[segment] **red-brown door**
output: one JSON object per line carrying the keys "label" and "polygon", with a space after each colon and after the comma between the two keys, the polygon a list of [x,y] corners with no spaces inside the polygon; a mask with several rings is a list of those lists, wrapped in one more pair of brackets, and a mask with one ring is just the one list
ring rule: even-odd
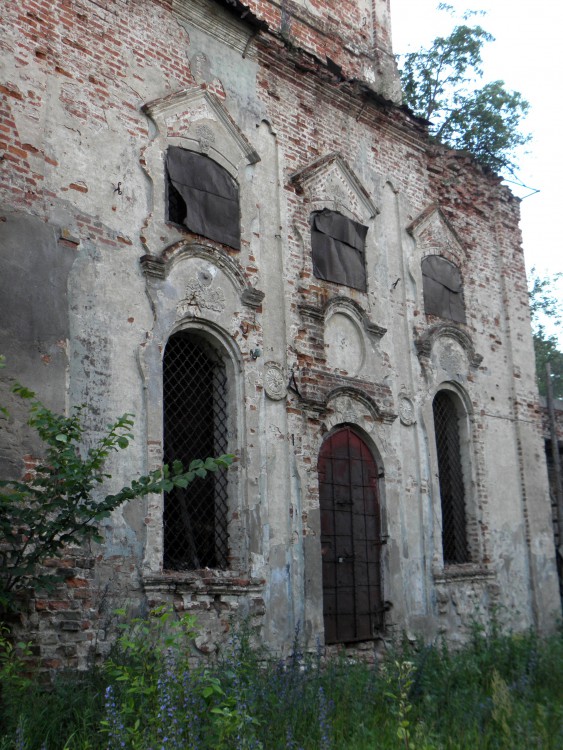
{"label": "red-brown door", "polygon": [[378,476],[377,465],[366,443],[350,427],[342,427],[329,436],[322,445],[318,465],[321,519],[322,564],[325,638],[326,643],[362,641],[373,638],[376,630],[381,627],[383,610],[382,600],[380,555],[381,545],[380,512],[377,484]]}

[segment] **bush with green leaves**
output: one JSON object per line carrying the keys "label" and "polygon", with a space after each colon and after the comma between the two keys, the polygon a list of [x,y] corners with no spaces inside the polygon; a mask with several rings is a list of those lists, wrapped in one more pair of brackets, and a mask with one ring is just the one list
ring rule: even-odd
{"label": "bush with green leaves", "polygon": [[47,561],[63,557],[69,546],[82,545],[90,541],[102,541],[99,524],[124,503],[150,494],[169,491],[175,486],[184,488],[197,478],[227,467],[233,462],[233,455],[193,460],[186,469],[180,460],[133,480],[114,494],[103,494],[104,485],[111,477],[105,467],[110,454],[127,448],[132,438],[133,417],[126,413],[109,425],[105,434],[89,449],[85,449],[84,407],[75,408],[70,416],[57,415],[35,398],[35,394],[22,386],[12,388],[18,396],[29,401],[30,425],[38,434],[45,446],[42,460],[27,477],[21,480],[0,480],[0,607],[9,609],[17,606],[17,594],[23,590],[52,589],[60,579],[55,569],[43,566]]}

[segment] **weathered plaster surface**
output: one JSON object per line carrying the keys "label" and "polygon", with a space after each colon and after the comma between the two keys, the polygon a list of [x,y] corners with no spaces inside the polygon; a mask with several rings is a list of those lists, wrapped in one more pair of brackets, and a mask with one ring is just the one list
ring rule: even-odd
{"label": "weathered plaster surface", "polygon": [[[546,473],[543,464],[517,200],[464,156],[429,145],[422,127],[397,105],[400,95],[391,49],[387,3],[341,2],[337,26],[326,3],[251,1],[246,21],[227,4],[208,0],[39,2],[7,0],[3,7],[0,131],[1,352],[7,356],[7,374],[35,388],[44,401],[60,411],[85,402],[90,437],[123,411],[135,414],[134,443],[109,464],[113,488],[162,461],[162,353],[170,334],[188,328],[212,338],[223,351],[229,369],[230,448],[239,460],[229,474],[231,567],[226,571],[171,573],[162,569],[162,497],[152,497],[119,510],[106,525],[103,546],[69,555],[67,581],[55,596],[35,599],[26,626],[39,637],[46,666],[84,665],[94,650],[104,654],[112,638],[114,607],[127,605],[139,613],[162,600],[199,615],[201,652],[213,651],[239,615],[249,617],[268,645],[280,652],[289,649],[298,626],[311,647],[324,636],[317,458],[324,436],[341,423],[360,430],[380,469],[386,631],[464,639],[474,617],[486,624],[495,611],[513,628],[551,628],[560,614]],[[165,153],[170,144],[207,154],[227,169],[240,186],[241,251],[195,236],[166,220]],[[444,387],[463,402],[464,468],[471,564],[444,567],[432,399]],[[366,293],[314,278],[310,250],[310,213],[327,207],[366,225]],[[421,260],[437,253],[460,267],[468,324],[455,324],[424,314]],[[2,430],[1,469],[17,475],[40,448],[25,431],[20,408]]]}

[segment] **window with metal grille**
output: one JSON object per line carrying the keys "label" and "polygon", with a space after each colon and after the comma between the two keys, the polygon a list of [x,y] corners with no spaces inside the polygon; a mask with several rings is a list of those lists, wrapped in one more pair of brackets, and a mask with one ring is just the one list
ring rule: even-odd
{"label": "window with metal grille", "polygon": [[436,394],[433,404],[433,411],[438,463],[442,518],[442,543],[444,563],[449,565],[470,562],[467,541],[465,495],[465,486],[463,472],[459,423],[459,418],[454,395],[442,390]]}
{"label": "window with metal grille", "polygon": [[462,323],[466,322],[465,308],[461,274],[457,266],[441,256],[431,255],[423,259],[422,266],[424,307],[426,313],[435,315]]}
{"label": "window with metal grille", "polygon": [[[171,336],[166,346],[163,363],[164,457],[166,464],[180,459],[186,467],[192,459],[227,454],[228,416],[226,364],[224,358],[206,339],[196,333],[184,331]],[[164,565],[166,569],[184,570],[205,568],[226,568],[228,564],[228,477],[226,471],[195,479],[186,489],[176,487],[164,496]]]}

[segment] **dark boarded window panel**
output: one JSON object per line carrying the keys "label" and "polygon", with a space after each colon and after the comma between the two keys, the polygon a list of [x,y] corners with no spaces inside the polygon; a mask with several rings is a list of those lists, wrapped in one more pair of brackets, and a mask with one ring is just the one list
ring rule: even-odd
{"label": "dark boarded window panel", "polygon": [[169,180],[168,203],[168,219],[183,224],[192,232],[227,245],[235,249],[240,249],[240,218],[238,186],[230,174],[222,167],[209,157],[177,147],[169,147],[167,155],[167,167]]}
{"label": "dark boarded window panel", "polygon": [[438,463],[442,518],[442,537],[444,564],[459,564],[469,562],[466,528],[465,491],[461,457],[459,419],[453,398],[447,392],[441,391],[436,394],[433,404],[433,411]]}
{"label": "dark boarded window panel", "polygon": [[454,264],[442,257],[435,255],[426,257],[422,262],[423,290],[425,312],[458,322],[465,323],[466,319],[461,275],[459,270]]}
{"label": "dark boarded window panel", "polygon": [[313,272],[315,277],[365,291],[366,287],[365,254],[365,242],[367,227],[360,224],[334,211],[325,209],[320,212],[313,213],[311,219],[311,233]]}

